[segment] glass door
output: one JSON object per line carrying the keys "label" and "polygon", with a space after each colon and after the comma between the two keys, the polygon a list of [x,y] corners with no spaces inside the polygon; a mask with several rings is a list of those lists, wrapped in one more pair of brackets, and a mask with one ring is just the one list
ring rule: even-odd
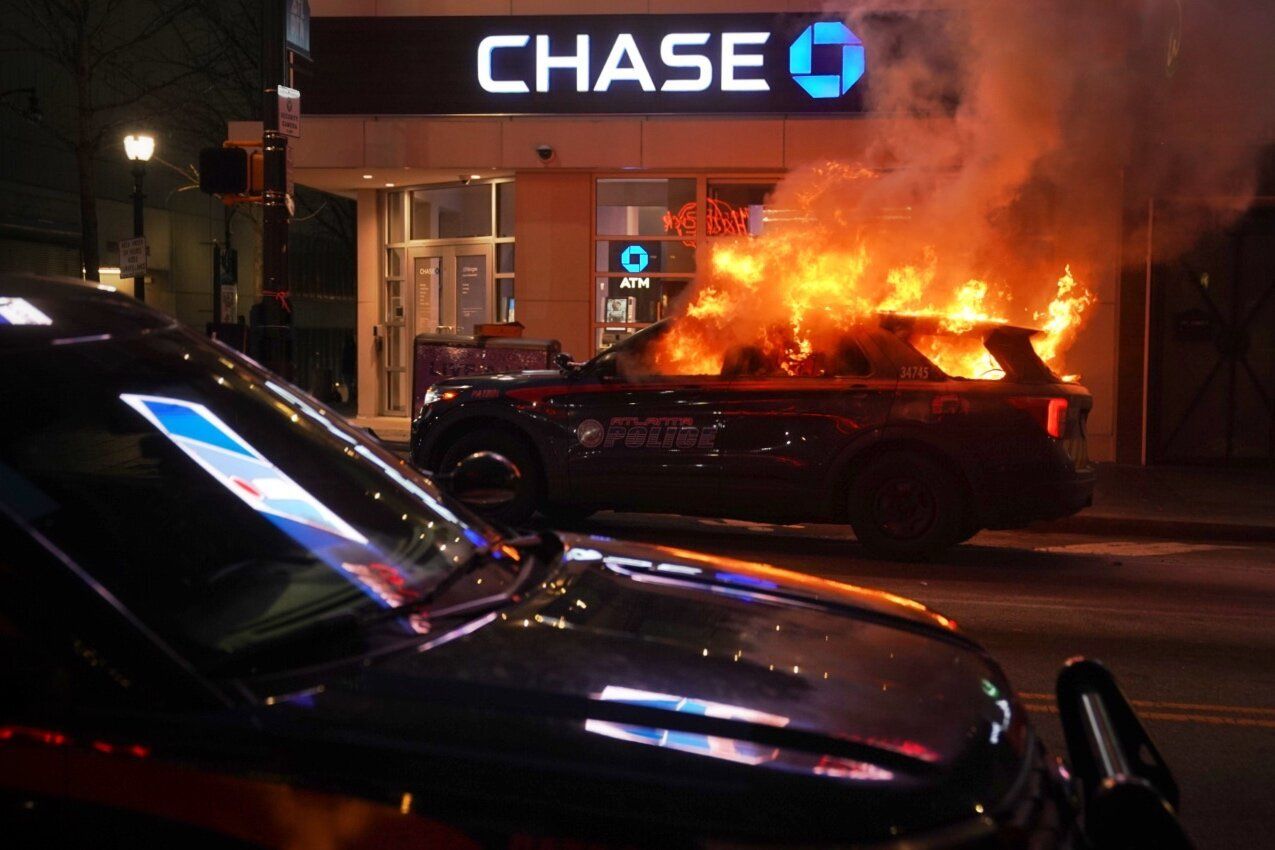
{"label": "glass door", "polygon": [[438,252],[414,251],[412,259],[414,288],[414,334],[438,332],[440,306],[442,301],[441,290],[443,283],[443,274],[444,256]]}
{"label": "glass door", "polygon": [[493,305],[492,266],[493,248],[489,245],[457,246],[453,251],[453,261],[450,266],[453,276],[452,319],[458,333],[469,335],[473,333],[476,324],[493,322],[494,316]]}
{"label": "glass door", "polygon": [[434,246],[412,249],[414,323],[414,333],[472,334],[476,324],[494,321],[493,249],[490,243]]}

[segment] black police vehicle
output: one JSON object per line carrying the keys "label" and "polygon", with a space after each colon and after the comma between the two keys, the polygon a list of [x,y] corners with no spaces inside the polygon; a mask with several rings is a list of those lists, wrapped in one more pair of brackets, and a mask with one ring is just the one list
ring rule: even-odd
{"label": "black police vehicle", "polygon": [[807,376],[778,375],[753,348],[728,351],[721,375],[673,376],[651,374],[649,351],[670,326],[670,320],[651,325],[580,366],[563,361],[561,370],[450,379],[434,384],[412,426],[412,457],[421,468],[444,471],[480,449],[501,452],[522,470],[518,499],[494,513],[502,521],[521,523],[535,508],[557,519],[584,515],[596,509],[653,511],[771,521],[849,521],[862,544],[878,554],[896,558],[925,557],[968,538],[983,528],[1007,528],[1074,513],[1091,503],[1095,475],[1086,451],[1085,422],[1093,401],[1087,389],[1053,375],[1030,346],[1031,330],[998,324],[972,323],[962,330],[966,342],[981,343],[1005,373],[997,381],[948,377],[909,341],[949,334],[935,318],[884,314],[846,334],[838,349]]}
{"label": "black police vehicle", "polygon": [[[277,376],[128,299],[77,286],[0,277],[0,360],[8,412],[0,421],[0,832],[5,847],[273,847],[482,848],[857,846],[924,848],[1186,847],[1172,810],[1174,782],[1111,678],[1093,662],[1072,662],[1060,678],[1059,697],[1075,778],[1046,756],[1022,704],[993,660],[946,618],[908,599],[752,563],[569,534],[520,536],[484,521],[422,474]],[[469,500],[510,498],[508,472],[498,458],[480,454],[458,465],[448,484]]]}

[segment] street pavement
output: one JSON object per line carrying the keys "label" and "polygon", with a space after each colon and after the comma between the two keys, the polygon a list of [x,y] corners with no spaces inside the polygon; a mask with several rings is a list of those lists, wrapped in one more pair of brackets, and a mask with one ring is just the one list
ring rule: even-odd
{"label": "street pavement", "polygon": [[1270,802],[1275,776],[1275,542],[1230,542],[1051,532],[984,532],[938,561],[913,565],[870,559],[845,527],[817,525],[774,526],[763,523],[603,512],[571,529],[680,546],[766,562],[820,576],[885,589],[914,598],[953,618],[1000,661],[1053,753],[1064,752],[1064,739],[1051,702],[1055,675],[1065,658],[1080,654],[1103,660],[1116,675],[1178,779],[1182,792],[1181,818],[1200,849],[1275,847],[1275,825]]}

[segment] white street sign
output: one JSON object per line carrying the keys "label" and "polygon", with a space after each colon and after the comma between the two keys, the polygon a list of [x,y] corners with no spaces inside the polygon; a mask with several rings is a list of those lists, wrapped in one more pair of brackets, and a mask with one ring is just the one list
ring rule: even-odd
{"label": "white street sign", "polygon": [[301,106],[300,91],[280,84],[277,88],[277,97],[278,131],[282,134],[294,138],[300,138]]}
{"label": "white street sign", "polygon": [[147,247],[145,237],[137,237],[119,241],[119,255],[120,277],[125,278],[143,276],[147,270]]}

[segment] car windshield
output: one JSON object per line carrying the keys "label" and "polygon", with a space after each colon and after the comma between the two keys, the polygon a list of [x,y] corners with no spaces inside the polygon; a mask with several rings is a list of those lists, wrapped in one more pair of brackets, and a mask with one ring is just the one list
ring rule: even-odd
{"label": "car windshield", "polygon": [[[0,426],[0,503],[156,633],[200,667],[213,667],[313,627],[316,621],[374,618],[376,612],[425,600],[447,575],[487,556],[499,535],[439,492],[434,484],[312,400],[246,360],[187,331],[171,328],[111,339],[11,348],[3,353],[10,410]],[[428,631],[420,617],[405,616],[394,623],[399,632]]]}
{"label": "car windshield", "polygon": [[645,327],[601,352],[586,363],[584,369],[597,375],[630,377],[652,373],[651,357],[653,352],[652,345],[660,339],[672,326],[672,322],[667,319]]}

